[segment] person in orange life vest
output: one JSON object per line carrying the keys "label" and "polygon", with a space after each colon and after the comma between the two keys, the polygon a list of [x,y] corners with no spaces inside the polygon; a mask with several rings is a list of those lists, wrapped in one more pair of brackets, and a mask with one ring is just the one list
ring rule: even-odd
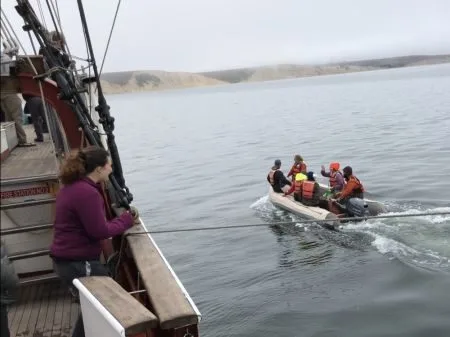
{"label": "person in orange life vest", "polygon": [[288,191],[284,193],[284,196],[290,195],[293,191],[294,193],[294,199],[299,202],[301,202],[302,190],[302,185],[303,181],[307,179],[307,176],[302,173],[297,173],[295,177],[295,180],[291,187]]}
{"label": "person in orange life vest", "polygon": [[274,165],[271,170],[267,176],[267,180],[272,187],[275,193],[282,193],[287,191],[289,190],[292,183],[285,177],[283,173],[280,169],[281,165],[281,160],[277,159],[276,161],[275,159]]}
{"label": "person in orange life vest", "polygon": [[294,163],[287,176],[288,177],[292,176],[292,180],[293,182],[295,181],[295,177],[297,173],[302,173],[306,175],[307,173],[307,167],[303,160],[303,158],[299,155],[295,155],[294,158]]}
{"label": "person in orange life vest", "polygon": [[320,188],[319,184],[315,181],[314,175],[315,174],[311,171],[307,173],[307,180],[303,181],[302,188],[302,203],[307,206],[318,206],[320,202]]}
{"label": "person in orange life vest", "polygon": [[353,175],[352,169],[350,166],[346,166],[343,170],[345,180],[347,182],[343,190],[336,195],[337,197],[336,201],[339,203],[346,203],[349,199],[353,198],[357,198],[364,199],[364,187],[360,181],[357,177]]}
{"label": "person in orange life vest", "polygon": [[339,171],[340,165],[338,162],[332,162],[329,167],[330,171],[328,172],[325,171],[325,168],[322,164],[321,169],[321,175],[325,177],[329,177],[329,183],[331,192],[341,192],[344,187],[345,183],[343,174]]}

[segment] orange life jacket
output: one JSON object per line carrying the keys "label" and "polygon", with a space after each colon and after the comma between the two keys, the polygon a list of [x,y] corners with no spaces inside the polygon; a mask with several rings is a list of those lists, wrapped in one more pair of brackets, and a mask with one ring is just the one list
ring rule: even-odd
{"label": "orange life jacket", "polygon": [[352,197],[356,197],[363,198],[363,193],[365,192],[364,188],[362,184],[358,178],[352,175],[349,179],[349,181],[354,181],[357,183],[358,187],[353,190],[351,195]]}
{"label": "orange life jacket", "polygon": [[294,181],[294,193],[299,194],[302,192],[302,187],[303,181]]}
{"label": "orange life jacket", "polygon": [[294,180],[297,173],[306,172],[307,170],[306,164],[303,162],[299,163],[294,163],[294,164],[291,169],[291,171],[290,171]]}
{"label": "orange life jacket", "polygon": [[332,171],[330,172],[329,183],[329,184],[332,189],[335,185],[336,186],[337,181],[336,176],[337,174],[341,174],[341,175],[343,174],[339,171]]}
{"label": "orange life jacket", "polygon": [[276,171],[279,171],[277,170],[279,169],[275,170],[272,169],[269,173],[269,180],[271,185],[273,186],[274,184],[274,175]]}
{"label": "orange life jacket", "polygon": [[313,181],[303,181],[302,188],[302,198],[305,199],[309,199],[309,200],[313,199],[314,193],[315,182]]}

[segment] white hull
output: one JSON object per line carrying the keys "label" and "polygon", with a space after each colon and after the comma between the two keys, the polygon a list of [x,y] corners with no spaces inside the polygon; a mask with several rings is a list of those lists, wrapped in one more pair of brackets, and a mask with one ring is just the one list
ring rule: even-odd
{"label": "white hull", "polygon": [[333,224],[338,217],[334,214],[322,208],[318,207],[306,206],[299,202],[295,201],[293,195],[284,196],[284,194],[274,192],[271,186],[269,189],[269,199],[274,205],[286,210],[290,212],[305,218],[315,220],[330,220],[329,224]]}
{"label": "white hull", "polygon": [[[274,192],[272,187],[269,187],[269,200],[276,206],[302,217],[313,220],[330,220],[324,223],[330,226],[337,225],[338,216],[335,214],[323,208],[310,206],[306,206],[294,199],[293,194],[286,196],[283,194]],[[385,211],[384,205],[376,201],[364,199],[368,206],[370,215],[375,215]],[[325,185],[319,184],[321,188],[321,195],[329,188]]]}

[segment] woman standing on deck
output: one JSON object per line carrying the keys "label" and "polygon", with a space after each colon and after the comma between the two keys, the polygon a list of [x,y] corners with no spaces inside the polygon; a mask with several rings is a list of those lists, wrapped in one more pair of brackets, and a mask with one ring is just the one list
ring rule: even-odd
{"label": "woman standing on deck", "polygon": [[[131,211],[127,211],[110,221],[106,220],[105,212],[100,183],[107,181],[112,171],[111,162],[107,151],[99,147],[92,146],[71,154],[62,166],[60,176],[61,181],[64,186],[59,192],[56,199],[56,206],[53,241],[50,250],[50,254],[54,261],[56,273],[68,287],[72,284],[73,279],[86,276],[109,276],[107,269],[100,261],[101,249],[101,241],[123,233],[139,220],[137,210],[133,207]],[[84,336],[84,328],[81,313],[73,330],[73,337]]]}

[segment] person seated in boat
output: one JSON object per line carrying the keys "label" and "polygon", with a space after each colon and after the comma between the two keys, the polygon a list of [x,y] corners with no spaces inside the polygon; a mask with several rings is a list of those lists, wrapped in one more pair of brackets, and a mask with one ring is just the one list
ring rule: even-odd
{"label": "person seated in boat", "polygon": [[292,184],[284,175],[282,171],[280,170],[281,166],[281,160],[277,159],[276,161],[275,159],[274,165],[271,170],[267,176],[267,180],[272,187],[274,191],[274,192],[279,193],[287,192]]}
{"label": "person seated in boat", "polygon": [[320,202],[320,188],[319,184],[315,181],[314,173],[311,171],[307,173],[307,180],[303,181],[302,186],[302,195],[301,202],[306,206],[319,206]]}
{"label": "person seated in boat", "polygon": [[308,177],[304,174],[302,173],[298,173],[295,175],[295,179],[294,183],[288,191],[284,193],[285,196],[289,195],[294,192],[294,199],[299,202],[301,202],[302,192],[302,184],[307,178]]}
{"label": "person seated in boat", "polygon": [[[111,220],[106,219],[101,183],[106,182],[112,171],[111,161],[108,152],[101,147],[91,146],[70,154],[61,167],[60,179],[63,186],[59,191],[56,197],[54,226],[53,227],[53,239],[50,249],[50,256],[53,260],[55,272],[66,286],[71,287],[73,279],[86,276],[109,276],[108,270],[100,261],[102,250],[102,240],[122,234],[139,221],[139,216],[137,211],[134,207]],[[75,325],[72,336],[84,336],[84,327],[81,314]]]}
{"label": "person seated in boat", "polygon": [[303,160],[302,156],[301,156],[297,154],[297,155],[294,156],[294,163],[287,176],[288,178],[291,177],[293,182],[295,181],[296,174],[299,173],[307,174],[307,167]]}
{"label": "person seated in boat", "polygon": [[353,174],[353,170],[350,166],[346,166],[343,170],[344,176],[346,183],[342,191],[336,194],[337,198],[336,200],[337,204],[341,206],[345,206],[347,213],[351,216],[362,216],[366,213],[367,205],[364,201],[364,188],[362,184],[358,178]]}
{"label": "person seated in boat", "polygon": [[332,162],[329,166],[329,172],[326,172],[325,167],[326,166],[321,165],[321,175],[329,178],[329,184],[331,193],[334,194],[341,191],[344,187],[345,184],[343,175],[340,171],[340,164],[337,162]]}

